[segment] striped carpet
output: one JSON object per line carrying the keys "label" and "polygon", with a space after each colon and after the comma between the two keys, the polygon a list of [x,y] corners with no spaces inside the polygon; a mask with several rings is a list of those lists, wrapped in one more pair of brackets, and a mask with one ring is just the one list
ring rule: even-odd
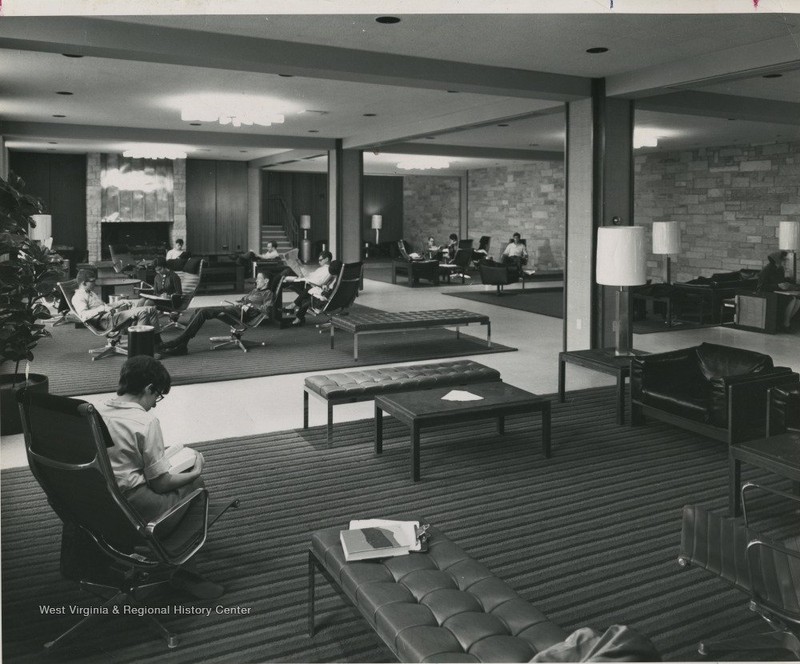
{"label": "striped carpet", "polygon": [[[392,660],[376,635],[321,580],[317,637],[306,636],[306,549],[311,531],[363,517],[420,518],[434,524],[567,631],[586,625],[603,628],[615,623],[632,625],[650,637],[666,660],[692,660],[697,640],[758,630],[762,624],[747,608],[745,597],[697,569],[681,570],[676,563],[680,534],[681,506],[690,502],[725,509],[726,446],[655,421],[639,429],[615,426],[615,391],[611,387],[569,393],[566,404],[553,403],[553,458],[546,460],[541,456],[539,415],[508,419],[505,438],[496,437],[493,423],[435,429],[422,435],[422,481],[413,485],[408,478],[408,433],[389,418],[383,455],[374,456],[371,420],[336,425],[334,448],[325,446],[325,427],[198,444],[206,458],[206,479],[212,495],[240,496],[243,506],[216,525],[200,558],[200,571],[228,588],[224,600],[193,605],[211,608],[211,616],[167,616],[170,626],[182,634],[182,644],[171,652],[133,617],[109,616],[52,659],[86,662],[332,662],[379,662]],[[74,616],[41,616],[41,607],[91,606],[93,602],[58,575],[59,523],[26,468],[2,471],[3,657],[6,662],[40,662],[42,643],[74,623]],[[216,605],[247,613],[238,615],[216,614]]]}
{"label": "striped carpet", "polygon": [[[361,335],[359,341],[359,362],[353,361],[353,335],[340,331],[335,335],[335,349],[330,348],[329,333],[320,334],[309,317],[309,326],[280,329],[272,323],[245,332],[244,340],[267,343],[265,347],[256,347],[245,353],[234,347],[210,350],[209,336],[226,336],[230,327],[217,320],[208,321],[189,345],[189,355],[163,358],[171,374],[173,385],[179,385],[365,366],[369,364],[385,364],[512,351],[517,349],[495,343],[488,349],[486,342],[486,328],[482,326],[461,327],[462,335],[457,339],[454,331],[443,329],[420,330],[383,334]],[[51,393],[64,396],[92,394],[115,391],[124,357],[120,355],[92,362],[87,350],[103,346],[104,341],[85,330],[66,325],[53,328],[53,337],[41,340],[34,352],[35,358],[30,371],[49,376]],[[3,364],[3,370],[13,371],[13,363]],[[371,310],[366,307],[354,307],[353,311]]]}

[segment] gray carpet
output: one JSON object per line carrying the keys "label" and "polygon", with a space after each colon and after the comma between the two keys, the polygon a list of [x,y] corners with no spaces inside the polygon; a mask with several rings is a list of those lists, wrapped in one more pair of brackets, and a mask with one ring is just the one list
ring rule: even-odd
{"label": "gray carpet", "polygon": [[[378,636],[319,578],[318,633],[313,640],[306,636],[306,551],[311,531],[360,517],[423,518],[435,525],[568,632],[583,626],[631,625],[650,637],[666,660],[696,660],[694,648],[701,638],[738,635],[762,629],[761,619],[747,609],[747,597],[698,569],[681,570],[677,565],[682,505],[695,502],[722,511],[726,504],[727,446],[656,421],[637,429],[615,425],[615,389],[610,387],[569,393],[566,404],[553,403],[553,457],[541,457],[539,416],[509,418],[504,438],[496,435],[493,422],[443,427],[422,435],[422,482],[411,484],[408,477],[408,433],[392,418],[385,423],[387,438],[382,456],[373,454],[373,423],[368,420],[336,425],[334,448],[325,446],[325,427],[198,444],[206,459],[205,477],[212,495],[239,496],[243,505],[216,525],[199,557],[199,570],[228,589],[223,600],[195,604],[212,609],[211,615],[170,615],[165,618],[182,636],[182,644],[172,652],[133,617],[109,616],[49,661],[204,663],[253,662],[392,662]],[[74,623],[75,616],[44,616],[39,607],[91,606],[94,602],[58,573],[60,524],[26,468],[2,471],[3,657],[5,662],[42,662],[41,644]],[[216,614],[216,605],[250,611],[245,615]],[[766,477],[745,472],[748,479]]]}
{"label": "gray carpet", "polygon": [[[486,344],[484,326],[462,327],[461,337],[456,339],[454,331],[442,329],[423,330],[361,336],[359,343],[359,362],[353,362],[353,335],[337,331],[335,348],[330,350],[329,333],[319,334],[310,316],[305,327],[279,329],[273,322],[247,331],[244,338],[253,341],[266,341],[267,346],[253,348],[247,354],[232,346],[211,352],[208,337],[228,334],[229,327],[217,320],[208,321],[189,345],[189,355],[163,358],[171,374],[173,385],[178,385],[363,366],[517,350],[494,342],[489,349]],[[123,356],[115,356],[92,362],[87,350],[103,346],[103,340],[84,329],[76,329],[71,324],[53,328],[53,338],[41,340],[35,350],[31,371],[49,376],[51,393],[66,396],[110,392],[116,389]],[[5,363],[2,371],[13,371],[13,365]],[[354,306],[353,311],[369,309]]]}
{"label": "gray carpet", "polygon": [[520,289],[514,289],[504,290],[499,297],[496,291],[468,291],[448,292],[444,294],[455,297],[538,314],[559,318],[563,318],[563,288],[559,287],[552,288]]}

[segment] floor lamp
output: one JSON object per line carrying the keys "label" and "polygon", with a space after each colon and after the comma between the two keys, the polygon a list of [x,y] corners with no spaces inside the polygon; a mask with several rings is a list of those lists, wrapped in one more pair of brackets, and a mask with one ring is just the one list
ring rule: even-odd
{"label": "floor lamp", "polygon": [[797,254],[800,249],[800,221],[781,221],[779,225],[779,250],[792,251],[792,280],[796,283],[797,275]]}
{"label": "floor lamp", "polygon": [[382,215],[372,215],[371,220],[371,227],[375,232],[375,242],[376,246],[379,245],[379,234],[382,227]]}
{"label": "floor lamp", "polygon": [[646,260],[644,227],[636,226],[608,226],[598,228],[596,271],[596,282],[601,285],[617,287],[616,298],[616,339],[615,356],[634,356],[632,349],[632,332],[630,322],[629,293],[628,287],[646,284]]}
{"label": "floor lamp", "polygon": [[52,236],[52,217],[48,214],[36,214],[29,217],[36,223],[35,227],[31,226],[29,230],[29,238],[33,241],[38,241],[43,245],[47,244],[48,239]]}
{"label": "floor lamp", "polygon": [[652,253],[658,255],[665,255],[664,270],[664,283],[671,284],[671,254],[678,254],[680,250],[681,239],[680,234],[680,223],[676,221],[665,221],[661,222],[653,222],[652,227]]}
{"label": "floor lamp", "polygon": [[311,242],[308,238],[308,232],[311,227],[311,219],[310,215],[305,214],[300,216],[300,227],[303,231],[303,238],[301,244],[300,258],[302,262],[307,264],[311,262],[312,259]]}

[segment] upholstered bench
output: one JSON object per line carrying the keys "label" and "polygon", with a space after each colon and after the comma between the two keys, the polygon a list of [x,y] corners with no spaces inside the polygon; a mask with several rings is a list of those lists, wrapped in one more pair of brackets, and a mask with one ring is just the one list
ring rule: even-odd
{"label": "upholstered bench", "polygon": [[491,348],[491,324],[488,316],[460,309],[403,312],[392,312],[376,311],[333,316],[331,320],[330,337],[330,346],[334,349],[335,329],[351,332],[354,336],[354,360],[358,360],[358,334],[371,334],[440,327],[456,327],[456,339],[460,336],[460,327],[475,323],[487,326],[487,346]]}
{"label": "upholstered bench", "polygon": [[308,631],[313,638],[315,630],[315,572],[320,571],[341,597],[355,607],[400,662],[647,661],[659,661],[659,656],[648,639],[628,627],[614,625],[602,634],[588,628],[579,629],[570,636],[480,563],[472,559],[459,547],[439,531],[431,527],[428,551],[379,560],[346,563],[340,542],[340,528],[330,528],[313,533],[308,554]]}
{"label": "upholstered bench", "polygon": [[327,435],[328,445],[332,444],[333,427],[333,405],[373,400],[376,395],[404,391],[500,380],[500,373],[496,370],[471,360],[454,360],[425,364],[381,367],[374,369],[308,376],[305,380],[303,411],[304,415],[303,428],[308,428],[309,414],[309,393],[327,402]]}

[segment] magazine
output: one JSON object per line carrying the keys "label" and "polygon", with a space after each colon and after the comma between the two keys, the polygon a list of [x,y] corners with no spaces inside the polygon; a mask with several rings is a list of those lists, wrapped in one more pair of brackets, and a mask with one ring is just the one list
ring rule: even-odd
{"label": "magazine", "polygon": [[418,521],[396,521],[379,519],[351,520],[349,530],[340,531],[340,538],[347,562],[406,555],[411,551],[419,551],[422,547],[417,538]]}

